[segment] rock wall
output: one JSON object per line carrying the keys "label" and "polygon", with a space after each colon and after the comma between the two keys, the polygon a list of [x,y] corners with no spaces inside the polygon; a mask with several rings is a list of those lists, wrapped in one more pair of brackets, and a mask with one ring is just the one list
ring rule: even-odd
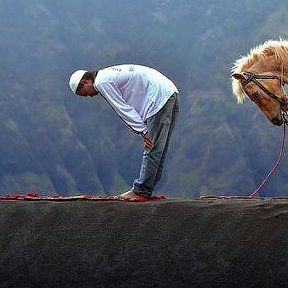
{"label": "rock wall", "polygon": [[288,201],[268,199],[244,200],[223,200],[215,199],[193,200],[175,200],[140,203],[78,201],[57,202],[47,201],[0,201],[0,287],[78,287],[190,287],[287,287],[288,273]]}

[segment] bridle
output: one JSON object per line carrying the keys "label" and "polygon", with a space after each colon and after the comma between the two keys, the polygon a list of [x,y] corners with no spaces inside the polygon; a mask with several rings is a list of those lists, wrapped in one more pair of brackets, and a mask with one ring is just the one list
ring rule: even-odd
{"label": "bridle", "polygon": [[263,75],[255,74],[251,72],[244,72],[243,74],[248,77],[242,84],[243,87],[247,85],[248,83],[252,81],[253,82],[263,91],[269,96],[275,100],[280,103],[282,112],[283,111],[286,111],[287,100],[286,97],[280,97],[276,95],[273,93],[257,80],[263,80],[268,79],[273,80],[271,79],[276,79],[279,81],[280,81],[279,77],[274,75]]}
{"label": "bridle", "polygon": [[269,96],[275,100],[279,103],[282,111],[282,115],[284,123],[283,128],[283,132],[281,141],[281,145],[277,161],[276,162],[266,177],[254,192],[249,196],[250,198],[255,196],[262,188],[265,184],[271,177],[278,167],[280,163],[283,159],[285,151],[286,126],[288,126],[288,113],[286,109],[287,105],[287,97],[284,92],[284,97],[280,97],[276,95],[273,93],[258,81],[258,80],[273,79],[277,79],[281,84],[281,81],[278,76],[274,75],[261,75],[255,74],[251,72],[244,72],[243,74],[248,77],[242,84],[243,87],[252,81],[253,82],[263,91]]}
{"label": "bridle", "polygon": [[[277,79],[281,84],[281,80],[278,76],[272,75],[261,75],[255,74],[251,72],[244,72],[243,74],[248,77],[242,84],[243,87],[252,81],[263,91],[269,96],[275,100],[280,104],[282,112],[283,121],[284,123],[283,128],[283,132],[281,140],[281,145],[277,161],[275,163],[270,171],[265,178],[257,188],[247,197],[243,196],[212,196],[215,198],[229,199],[233,198],[246,199],[250,199],[256,196],[256,195],[263,187],[272,176],[280,164],[284,157],[285,151],[286,129],[286,125],[288,128],[288,111],[285,109],[288,101],[287,97],[284,92],[284,97],[279,97],[273,93],[264,86],[257,80],[272,79]],[[207,198],[207,196],[203,196],[200,198]]]}

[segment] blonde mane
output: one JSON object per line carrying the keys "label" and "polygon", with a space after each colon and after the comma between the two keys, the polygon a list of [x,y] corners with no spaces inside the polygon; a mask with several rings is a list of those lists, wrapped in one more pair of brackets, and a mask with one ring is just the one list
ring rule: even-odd
{"label": "blonde mane", "polygon": [[[234,64],[231,70],[231,73],[242,73],[248,70],[253,64],[259,60],[264,59],[268,56],[274,55],[275,59],[280,60],[283,64],[283,59],[287,58],[288,48],[288,41],[284,40],[280,38],[280,40],[278,41],[271,40],[267,41],[262,44],[251,49],[249,54],[238,59]],[[233,94],[236,96],[238,103],[242,103],[247,96],[244,91],[241,82],[232,77],[232,86]]]}

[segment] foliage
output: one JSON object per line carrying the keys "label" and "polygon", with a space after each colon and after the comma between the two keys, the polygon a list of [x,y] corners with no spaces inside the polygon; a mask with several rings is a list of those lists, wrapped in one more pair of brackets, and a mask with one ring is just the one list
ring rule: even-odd
{"label": "foliage", "polygon": [[[24,192],[31,189],[46,193],[74,194],[79,193],[114,194],[129,188],[133,179],[137,176],[141,161],[142,139],[127,129],[105,102],[100,99],[83,99],[72,95],[67,84],[71,72],[77,68],[95,69],[119,63],[137,63],[155,67],[174,80],[180,90],[182,111],[168,157],[163,179],[157,189],[169,195],[187,197],[212,194],[227,194],[248,195],[262,179],[270,168],[277,155],[280,129],[271,126],[259,110],[250,103],[239,106],[231,94],[230,79],[230,69],[236,59],[249,51],[251,47],[271,38],[287,37],[287,22],[286,17],[288,5],[279,0],[271,1],[258,0],[235,2],[224,0],[181,1],[171,0],[112,0],[108,1],[46,0],[12,0],[0,2],[1,53],[0,142],[0,193]],[[268,195],[285,193],[287,173],[283,167],[263,193]]]}

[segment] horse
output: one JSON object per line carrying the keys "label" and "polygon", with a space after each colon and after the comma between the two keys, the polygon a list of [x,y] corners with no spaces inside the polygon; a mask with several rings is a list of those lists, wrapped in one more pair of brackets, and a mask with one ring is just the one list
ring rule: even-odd
{"label": "horse", "polygon": [[279,39],[278,41],[272,40],[267,41],[251,49],[247,55],[240,58],[236,61],[231,69],[232,89],[238,103],[241,103],[248,98],[257,105],[259,109],[263,112],[271,123],[280,127],[284,122],[283,116],[284,112],[288,110],[288,98],[284,90],[284,85],[288,83],[288,40]]}

